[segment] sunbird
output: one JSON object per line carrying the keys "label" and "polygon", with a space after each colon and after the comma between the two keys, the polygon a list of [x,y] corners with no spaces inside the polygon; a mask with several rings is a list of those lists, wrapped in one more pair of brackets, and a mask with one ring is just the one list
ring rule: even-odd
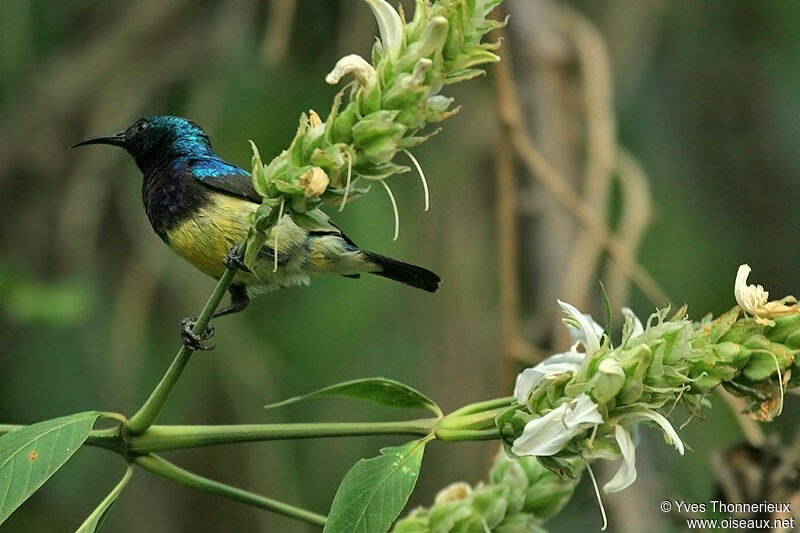
{"label": "sunbird", "polygon": [[[212,315],[217,317],[243,311],[249,306],[251,298],[276,289],[299,285],[308,285],[315,274],[335,274],[358,279],[361,273],[371,273],[430,292],[437,291],[441,278],[427,269],[361,249],[337,226],[328,219],[328,227],[318,231],[308,231],[297,226],[288,215],[284,215],[271,231],[279,231],[277,250],[273,249],[274,232],[260,251],[252,270],[244,265],[234,250],[246,237],[251,224],[249,216],[264,200],[254,189],[250,173],[223,160],[213,149],[208,135],[196,124],[188,119],[172,116],[151,116],[138,119],[122,133],[91,138],[75,144],[72,148],[94,144],[103,144],[124,148],[133,158],[143,176],[142,197],[146,214],[155,233],[175,252],[205,274],[218,279],[230,265],[238,268],[229,289],[231,304]],[[198,335],[191,333],[197,317],[190,317],[181,321],[181,339],[190,349],[211,349],[200,342],[213,337],[213,327]]]}

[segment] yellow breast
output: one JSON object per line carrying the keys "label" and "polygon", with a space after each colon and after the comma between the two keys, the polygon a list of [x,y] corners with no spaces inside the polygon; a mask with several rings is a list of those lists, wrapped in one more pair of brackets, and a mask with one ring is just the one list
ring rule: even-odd
{"label": "yellow breast", "polygon": [[225,269],[222,261],[233,246],[243,241],[250,226],[249,216],[257,206],[251,202],[222,194],[217,194],[212,197],[211,202],[196,212],[193,216],[167,232],[169,246],[190,263],[203,272],[214,277],[220,277]]}

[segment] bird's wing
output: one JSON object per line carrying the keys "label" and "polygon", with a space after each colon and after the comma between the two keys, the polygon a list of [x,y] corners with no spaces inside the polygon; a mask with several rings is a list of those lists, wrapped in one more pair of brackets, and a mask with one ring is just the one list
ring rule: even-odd
{"label": "bird's wing", "polygon": [[332,231],[328,232],[329,233],[337,234],[339,236],[349,245],[355,248],[359,248],[353,240],[335,223],[328,216],[327,223],[332,227]]}
{"label": "bird's wing", "polygon": [[[252,183],[251,174],[243,169],[237,167],[217,158],[198,158],[187,161],[187,171],[192,177],[205,186],[227,194],[242,198],[260,204],[263,199],[254,188]],[[340,236],[346,243],[356,248],[358,247],[344,232],[341,228],[337,225],[325,214],[325,223],[323,227],[310,231],[311,235],[328,235],[332,234]]]}
{"label": "bird's wing", "polygon": [[187,172],[200,183],[208,187],[227,194],[245,199],[259,204],[262,202],[262,198],[253,187],[251,173],[217,158],[198,158],[187,161]]}

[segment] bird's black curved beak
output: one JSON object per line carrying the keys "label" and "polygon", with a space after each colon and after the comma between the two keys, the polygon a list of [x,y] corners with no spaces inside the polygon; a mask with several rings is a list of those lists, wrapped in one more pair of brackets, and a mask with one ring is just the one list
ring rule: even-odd
{"label": "bird's black curved beak", "polygon": [[125,146],[126,140],[125,131],[114,135],[99,136],[81,141],[70,147],[71,149],[82,146],[93,144],[102,144],[123,147]]}

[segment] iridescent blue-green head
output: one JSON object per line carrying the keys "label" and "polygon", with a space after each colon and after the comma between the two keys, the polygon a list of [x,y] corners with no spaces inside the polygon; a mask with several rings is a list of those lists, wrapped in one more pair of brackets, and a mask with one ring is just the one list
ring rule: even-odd
{"label": "iridescent blue-green head", "polygon": [[209,137],[197,124],[185,118],[173,116],[151,116],[138,119],[124,131],[116,134],[91,138],[75,144],[72,148],[92,144],[105,144],[124,148],[135,160],[140,169],[145,173],[154,166],[178,157],[185,157],[213,155]]}

